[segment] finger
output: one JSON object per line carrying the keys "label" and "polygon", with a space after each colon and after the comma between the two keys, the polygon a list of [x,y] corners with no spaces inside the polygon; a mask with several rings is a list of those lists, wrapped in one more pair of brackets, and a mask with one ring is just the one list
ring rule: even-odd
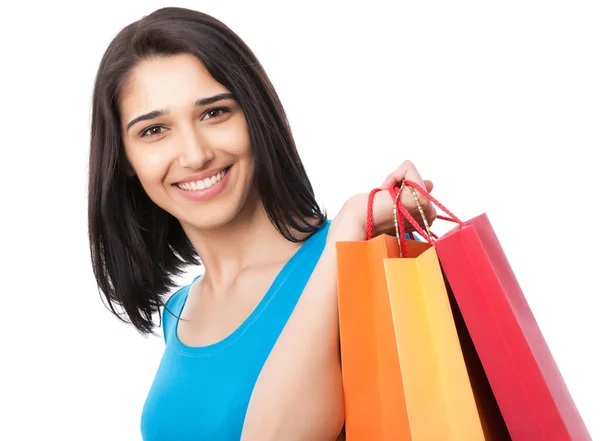
{"label": "finger", "polygon": [[410,160],[406,160],[393,172],[385,179],[381,187],[383,190],[390,189],[405,178],[418,184],[424,187],[425,185],[416,167]]}
{"label": "finger", "polygon": [[430,204],[427,211],[426,216],[430,225],[434,222],[435,219],[437,219],[437,212],[436,207],[432,204]]}
{"label": "finger", "polygon": [[398,180],[398,183],[404,177],[407,181],[411,181],[415,183],[421,187],[426,189],[426,185],[424,181],[416,167],[411,163],[409,163],[408,167],[403,177]]}
{"label": "finger", "polygon": [[413,165],[408,161],[404,161],[397,169],[387,176],[380,188],[384,190],[387,190],[391,188],[403,179],[407,172],[410,165]]}
{"label": "finger", "polygon": [[[410,210],[415,208],[415,200],[416,198],[417,206],[420,205],[422,210],[427,214],[430,209],[432,204],[430,203],[429,199],[422,195],[420,191],[415,189],[410,191],[405,191],[400,197],[402,204]],[[406,173],[405,178],[408,181],[412,181],[429,193],[433,187],[433,183],[430,181],[424,181],[415,166],[411,164]],[[417,216],[420,217],[420,213],[413,210],[414,214],[413,217]]]}

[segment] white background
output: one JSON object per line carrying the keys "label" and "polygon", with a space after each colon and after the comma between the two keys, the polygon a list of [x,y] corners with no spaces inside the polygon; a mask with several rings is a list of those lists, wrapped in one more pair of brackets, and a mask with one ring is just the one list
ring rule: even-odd
{"label": "white background", "polygon": [[[437,184],[433,194],[463,219],[487,212],[593,439],[600,439],[599,322],[598,153],[600,133],[600,13],[597,1],[524,1],[489,2],[456,0],[451,2],[260,2],[181,1],[175,4],[207,12],[226,23],[248,43],[264,66],[285,106],[299,150],[321,203],[333,218],[347,197],[374,188],[405,159],[412,159],[425,177]],[[145,338],[113,317],[102,304],[92,275],[86,232],[86,180],[92,86],[97,66],[108,43],[122,27],[169,3],[140,1],[23,4],[3,9],[1,33],[2,183],[1,252],[3,314],[0,389],[0,438],[8,440],[139,440],[139,415],[164,347],[161,337]],[[438,221],[437,232],[449,228]]]}

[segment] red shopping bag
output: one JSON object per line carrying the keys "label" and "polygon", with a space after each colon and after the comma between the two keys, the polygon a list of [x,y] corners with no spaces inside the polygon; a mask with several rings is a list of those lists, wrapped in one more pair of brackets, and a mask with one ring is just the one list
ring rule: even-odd
{"label": "red shopping bag", "polygon": [[454,297],[503,417],[513,441],[592,441],[590,436],[569,392],[487,216],[483,214],[463,223],[417,184],[405,180],[404,185],[417,190],[451,217],[438,217],[456,222],[458,226],[434,241],[435,236],[424,232],[403,207],[398,207],[423,237],[435,246],[441,266]]}

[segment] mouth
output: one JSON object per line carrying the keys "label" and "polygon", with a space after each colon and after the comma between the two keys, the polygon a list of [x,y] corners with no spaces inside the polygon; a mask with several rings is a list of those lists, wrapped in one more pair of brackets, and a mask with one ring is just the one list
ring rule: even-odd
{"label": "mouth", "polygon": [[184,191],[191,192],[201,192],[209,189],[217,184],[224,179],[227,174],[231,168],[231,165],[220,172],[212,176],[206,178],[193,181],[180,182],[173,185]]}

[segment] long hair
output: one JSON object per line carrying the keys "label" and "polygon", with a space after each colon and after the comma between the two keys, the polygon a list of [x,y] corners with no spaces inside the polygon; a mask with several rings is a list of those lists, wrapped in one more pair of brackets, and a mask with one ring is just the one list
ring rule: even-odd
{"label": "long hair", "polygon": [[[204,13],[187,9],[170,7],[160,9],[123,28],[108,46],[99,66],[93,92],[88,194],[88,221],[90,252],[94,274],[99,288],[113,314],[126,323],[131,323],[141,334],[154,334],[153,316],[164,306],[164,298],[175,285],[173,278],[181,273],[187,265],[200,264],[199,258],[177,219],[152,202],[135,176],[130,176],[121,135],[121,126],[118,102],[122,88],[132,70],[138,63],[151,57],[176,55],[186,53],[197,57],[215,79],[233,93],[242,108],[247,121],[255,163],[254,181],[271,222],[286,239],[295,242],[303,240],[294,236],[293,230],[311,235],[327,222],[327,215],[316,202],[313,190],[296,148],[285,112],[273,86],[255,55],[241,39],[223,23]],[[306,223],[306,218],[319,219],[316,224]],[[115,306],[121,306],[126,317],[115,310]]]}

